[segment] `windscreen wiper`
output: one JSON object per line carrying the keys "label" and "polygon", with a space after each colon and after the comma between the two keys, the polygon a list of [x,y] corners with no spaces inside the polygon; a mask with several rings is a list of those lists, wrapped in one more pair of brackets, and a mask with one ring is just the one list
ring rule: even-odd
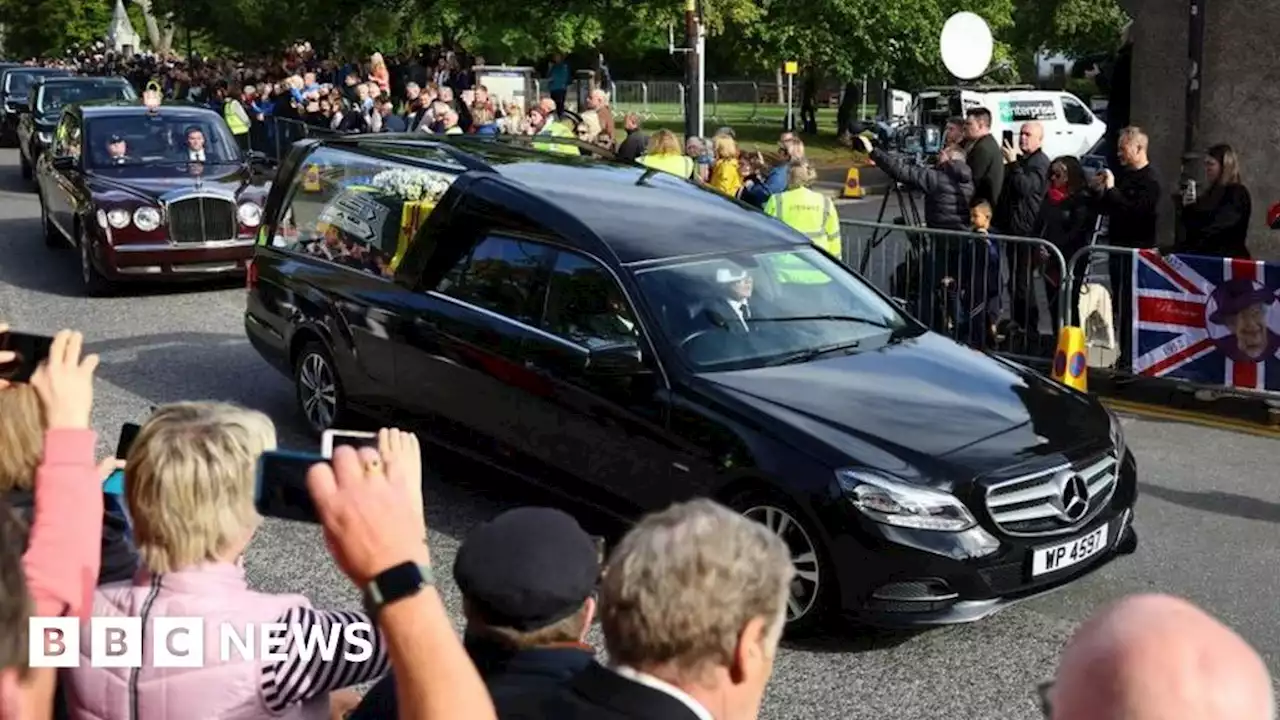
{"label": "windscreen wiper", "polygon": [[823,315],[792,316],[786,317],[752,317],[747,321],[751,323],[757,323],[799,321],[816,321],[821,320],[854,322],[893,331],[895,328],[882,321],[863,317],[827,314]]}
{"label": "windscreen wiper", "polygon": [[769,361],[765,366],[775,366],[806,363],[826,354],[843,351],[847,352],[857,349],[861,344],[861,340],[852,340],[818,347],[788,354]]}

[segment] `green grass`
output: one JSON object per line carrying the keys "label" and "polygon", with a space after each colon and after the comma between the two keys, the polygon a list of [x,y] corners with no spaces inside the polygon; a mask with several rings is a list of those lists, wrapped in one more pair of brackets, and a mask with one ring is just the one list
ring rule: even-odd
{"label": "green grass", "polygon": [[[773,104],[731,103],[714,103],[707,98],[705,134],[709,136],[722,126],[732,127],[743,151],[757,150],[769,154],[776,152],[777,143],[786,113],[786,107]],[[837,111],[833,108],[820,108],[817,118],[819,132],[817,136],[802,136],[809,159],[818,167],[846,167],[864,162],[866,157],[841,145],[837,140],[836,123]],[[676,102],[664,103],[633,104],[624,101],[613,103],[613,110],[620,124],[622,116],[628,112],[638,112],[643,119],[643,127],[649,131],[664,128],[683,136],[683,106]],[[798,107],[794,123],[799,126]]]}

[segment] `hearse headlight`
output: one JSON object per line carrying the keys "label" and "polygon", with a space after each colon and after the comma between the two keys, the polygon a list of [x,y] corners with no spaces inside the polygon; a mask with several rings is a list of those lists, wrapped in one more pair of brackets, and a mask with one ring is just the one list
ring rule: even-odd
{"label": "hearse headlight", "polygon": [[847,469],[836,472],[839,484],[854,507],[871,520],[884,524],[898,527],[946,532],[960,532],[977,525],[974,517],[958,498],[949,493],[915,485],[887,477],[879,473],[864,470]]}
{"label": "hearse headlight", "polygon": [[119,208],[109,210],[106,214],[109,225],[116,229],[122,229],[128,227],[131,219],[130,214],[127,210]]}
{"label": "hearse headlight", "polygon": [[133,222],[138,229],[144,232],[150,232],[155,230],[161,225],[161,216],[158,210],[152,207],[140,207],[133,213]]}
{"label": "hearse headlight", "polygon": [[256,227],[260,224],[262,215],[261,207],[254,203],[250,202],[246,202],[239,205],[238,212],[239,221],[247,227]]}

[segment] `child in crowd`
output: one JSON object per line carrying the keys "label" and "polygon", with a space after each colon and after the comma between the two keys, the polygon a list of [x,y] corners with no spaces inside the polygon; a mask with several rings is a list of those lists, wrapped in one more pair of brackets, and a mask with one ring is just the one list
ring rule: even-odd
{"label": "child in crowd", "polygon": [[767,166],[762,154],[757,152],[739,156],[739,171],[741,179],[741,185],[737,195],[741,198],[742,192],[762,182]]}
{"label": "child in crowd", "polygon": [[710,176],[710,185],[717,190],[730,197],[736,197],[743,184],[743,180],[740,172],[739,161],[740,152],[736,142],[733,137],[726,135],[719,135],[714,138],[713,145],[714,160]]}

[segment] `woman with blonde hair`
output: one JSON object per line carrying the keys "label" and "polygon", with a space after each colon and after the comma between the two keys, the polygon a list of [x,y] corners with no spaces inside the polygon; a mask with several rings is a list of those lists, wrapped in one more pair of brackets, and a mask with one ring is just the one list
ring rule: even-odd
{"label": "woman with blonde hair", "polygon": [[[275,427],[264,414],[224,403],[194,402],[163,406],[144,424],[126,460],[125,495],[143,568],[132,581],[99,587],[93,602],[95,617],[141,617],[146,633],[157,633],[156,620],[173,616],[203,618],[205,659],[199,667],[178,670],[146,666],[133,669],[97,667],[84,660],[66,675],[71,718],[162,717],[183,706],[202,717],[328,719],[332,692],[377,678],[387,669],[387,649],[381,635],[348,625],[372,622],[366,613],[315,610],[302,595],[260,593],[249,588],[242,557],[262,520],[256,508],[257,467],[261,454],[276,447]],[[379,461],[417,487],[417,501],[421,502],[421,461],[416,437],[394,429],[379,432]],[[222,627],[233,628],[241,638],[271,622],[289,628],[277,656],[231,651],[227,658],[219,650]],[[332,657],[313,656],[305,639],[316,635],[337,643]],[[90,643],[81,643],[81,654],[90,657]],[[91,638],[88,626],[81,637]]]}
{"label": "woman with blonde hair", "polygon": [[369,77],[370,81],[375,82],[382,93],[389,92],[390,88],[389,81],[389,71],[383,56],[378,52],[374,52],[370,58],[370,63],[371,67]]}
{"label": "woman with blonde hair", "polygon": [[697,168],[694,160],[684,154],[678,139],[670,130],[662,129],[654,133],[650,139],[645,154],[638,159],[639,163],[653,169],[669,173],[685,179],[692,178]]}
{"label": "woman with blonde hair", "polygon": [[[29,531],[35,516],[35,478],[46,451],[46,438],[50,430],[46,413],[35,387],[27,384],[15,384],[0,390],[0,462],[0,491]],[[130,542],[128,522],[119,512],[114,512],[111,503],[105,503],[101,544],[101,562],[97,583],[107,583],[127,580],[133,576],[138,564],[137,556]],[[110,471],[104,466],[103,475]]]}
{"label": "woman with blonde hair", "polygon": [[743,186],[742,176],[739,163],[740,151],[734,138],[726,134],[717,134],[713,140],[713,150],[714,160],[709,183],[713,188],[730,197],[736,197]]}

